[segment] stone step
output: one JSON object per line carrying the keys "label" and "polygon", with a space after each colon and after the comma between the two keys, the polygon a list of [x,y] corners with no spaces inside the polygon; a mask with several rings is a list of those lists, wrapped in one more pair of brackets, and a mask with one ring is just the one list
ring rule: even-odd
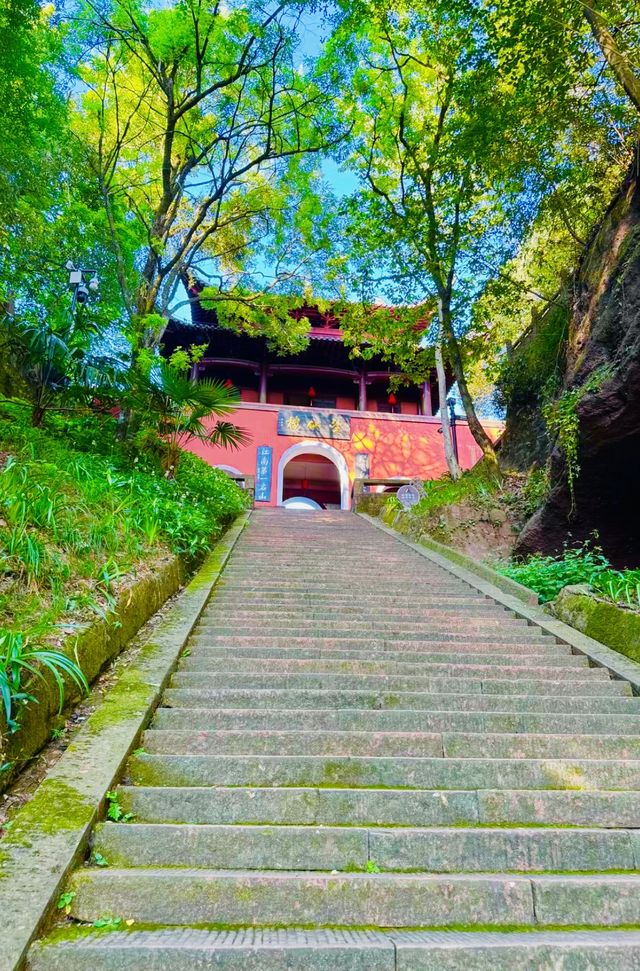
{"label": "stone step", "polygon": [[565,656],[557,663],[555,657],[532,658],[526,655],[512,663],[503,655],[487,659],[476,655],[461,655],[462,661],[455,654],[427,657],[419,663],[399,660],[367,660],[324,657],[307,659],[291,657],[279,658],[258,658],[242,656],[214,657],[199,647],[182,660],[179,671],[187,673],[203,672],[211,675],[244,673],[278,675],[304,675],[308,674],[382,676],[407,678],[463,676],[473,678],[495,677],[500,678],[520,676],[543,680],[582,680],[586,673],[593,674],[601,681],[609,680],[606,670],[598,668],[590,669],[586,658],[572,655]]}
{"label": "stone step", "polygon": [[[402,607],[366,605],[353,604],[341,607],[340,613],[347,619],[359,619],[366,622],[372,619],[386,620],[406,617],[413,620],[421,618],[436,608],[441,612],[463,612],[465,615],[487,611],[495,611],[496,607],[488,598],[479,595],[475,597],[422,597],[419,603]],[[252,602],[248,604],[239,604],[233,601],[222,602],[218,599],[212,601],[202,614],[203,618],[216,617],[229,618],[235,622],[247,617],[264,617],[276,612],[276,608],[270,603]],[[277,617],[296,620],[312,618],[321,619],[334,619],[337,612],[328,606],[306,607],[296,604],[277,607]]]}
{"label": "stone step", "polygon": [[[254,595],[285,594],[302,597],[306,595],[343,596],[362,602],[371,597],[370,581],[354,582],[352,574],[341,578],[336,578],[330,582],[323,579],[308,579],[304,581],[295,578],[273,577],[273,569],[267,576],[242,578],[225,575],[219,582],[220,591],[233,594],[237,600],[243,597],[249,600]],[[418,601],[423,593],[429,595],[457,593],[466,588],[458,582],[447,580],[437,580],[426,577],[418,582],[407,580],[392,581],[385,577],[384,582],[384,598],[393,598],[397,595]],[[332,569],[332,565],[327,565],[328,572]]]}
{"label": "stone step", "polygon": [[[435,711],[462,711],[557,712],[559,705],[558,694],[525,695],[513,693],[514,688],[521,690],[521,684],[510,683],[510,694],[484,694],[477,690],[470,692],[469,684],[460,682],[461,693],[396,692],[344,690],[320,690],[215,688],[168,688],[164,695],[165,704],[177,707],[279,709],[393,709]],[[640,715],[640,697],[605,695],[598,697],[578,692],[575,686],[566,686],[574,688],[572,694],[562,694],[561,705],[563,713],[610,713]]]}
{"label": "stone step", "polygon": [[309,755],[438,757],[455,758],[545,759],[558,758],[640,760],[640,737],[608,735],[532,734],[444,733],[364,731],[297,731],[161,730],[154,727],[144,733],[144,749],[150,754],[195,755],[229,754],[252,755]]}
{"label": "stone step", "polygon": [[463,835],[467,828],[477,825],[592,827],[613,828],[636,828],[640,817],[640,791],[518,790],[433,790],[253,787],[249,788],[154,786],[124,786],[119,789],[121,805],[141,822],[210,824],[341,825],[414,827],[419,820],[421,826],[455,826]]}
{"label": "stone step", "polygon": [[300,710],[282,709],[263,710],[247,709],[165,708],[157,708],[152,724],[153,728],[169,730],[239,731],[333,731],[442,732],[559,734],[640,736],[640,716],[591,714],[482,712],[439,711],[433,712],[392,710],[304,709]]}
{"label": "stone step", "polygon": [[[506,617],[504,621],[492,614],[475,617],[471,620],[457,613],[448,614],[439,612],[425,622],[407,623],[387,623],[365,624],[343,621],[336,615],[335,621],[327,622],[308,621],[296,623],[296,636],[325,637],[335,634],[342,637],[362,636],[372,638],[378,636],[393,636],[399,639],[405,637],[410,640],[425,631],[429,633],[442,629],[454,632],[458,630],[466,631],[470,630],[485,634],[497,629],[517,636],[521,629],[528,629],[523,621]],[[291,635],[291,625],[280,621],[276,615],[270,622],[263,619],[256,619],[244,625],[234,624],[212,624],[203,619],[198,625],[198,633],[243,637],[261,634],[274,637]]]}
{"label": "stone step", "polygon": [[640,933],[632,931],[558,932],[531,931],[526,933],[434,931],[388,931],[264,929],[258,928],[216,931],[200,929],[164,929],[106,933],[84,928],[72,928],[51,942],[37,945],[31,952],[29,967],[32,971],[148,971],[197,971],[214,967],[223,971],[322,971],[459,971],[463,968],[478,971],[634,971],[640,967]]}
{"label": "stone step", "polygon": [[384,756],[441,757],[443,753],[443,738],[439,734],[415,732],[399,733],[369,732],[261,731],[177,731],[152,729],[145,732],[143,742],[145,751],[150,754],[193,755],[231,754],[248,755],[299,755]]}
{"label": "stone step", "polygon": [[441,758],[320,756],[240,755],[229,756],[141,754],[133,757],[129,765],[129,773],[134,783],[141,785],[184,786],[254,786],[401,787],[423,789],[552,789],[573,788],[595,790],[640,790],[640,762],[628,760],[453,758]]}
{"label": "stone step", "polygon": [[413,689],[428,693],[453,693],[462,689],[471,693],[511,694],[516,689],[523,694],[561,695],[568,693],[585,696],[622,696],[631,694],[630,687],[626,682],[608,680],[603,669],[586,669],[582,672],[567,670],[564,677],[548,673],[543,669],[527,678],[528,669],[503,670],[487,667],[478,672],[476,678],[471,678],[464,669],[460,674],[453,668],[446,674],[439,675],[436,670],[432,677],[383,675],[351,675],[332,672],[312,674],[247,672],[230,672],[178,671],[172,678],[172,688],[198,688],[205,680],[214,688],[319,690],[323,689],[346,690],[366,690],[394,692],[408,692]]}
{"label": "stone step", "polygon": [[[412,623],[424,622],[433,616],[459,614],[466,619],[477,616],[514,616],[507,611],[488,600],[480,598],[464,600],[449,598],[450,603],[439,598],[428,605],[423,599],[412,607],[396,608],[368,609],[364,606],[339,611],[339,616],[346,622],[358,622],[366,626],[372,623],[393,623],[403,619]],[[310,623],[316,620],[336,621],[337,611],[326,607],[309,609],[285,607],[274,608],[271,604],[252,604],[234,605],[236,606],[212,604],[202,614],[203,619],[220,618],[235,625],[247,619],[252,620],[257,617],[262,619],[271,615],[287,620],[294,620],[298,623]]]}
{"label": "stone step", "polygon": [[436,874],[300,873],[293,871],[229,871],[168,868],[136,869],[96,868],[76,871],[69,884],[74,895],[70,908],[72,918],[90,923],[106,914],[124,914],[134,921],[152,925],[221,924],[235,926],[276,924],[399,927],[445,927],[463,924],[470,926],[561,926],[594,925],[614,927],[640,924],[640,874],[522,876],[511,874]]}
{"label": "stone step", "polygon": [[183,657],[196,656],[200,658],[238,658],[321,660],[387,661],[402,664],[439,663],[472,663],[534,666],[548,662],[556,665],[578,667],[588,667],[587,657],[571,654],[568,646],[525,644],[518,648],[517,653],[506,652],[503,645],[480,644],[474,645],[462,645],[452,650],[451,642],[429,642],[423,651],[389,650],[378,651],[368,650],[308,648],[209,647],[206,642],[200,643],[199,637],[190,640],[189,651]]}
{"label": "stone step", "polygon": [[378,616],[379,612],[383,615],[387,612],[415,610],[419,613],[424,605],[428,607],[436,606],[441,603],[465,603],[468,599],[470,590],[451,589],[437,592],[423,593],[418,596],[394,594],[377,592],[374,604],[368,598],[360,595],[331,592],[325,594],[308,592],[300,593],[252,591],[227,591],[220,587],[215,590],[209,603],[209,610],[229,609],[237,609],[239,605],[245,609],[249,607],[262,611],[286,609],[295,612],[300,612],[307,608],[324,612],[339,608],[345,616],[360,615],[364,609],[362,605],[368,605],[371,616]]}
{"label": "stone step", "polygon": [[454,644],[478,644],[504,645],[518,651],[520,644],[550,645],[556,643],[551,639],[540,636],[535,628],[522,628],[516,632],[503,632],[499,629],[490,633],[473,631],[461,632],[438,630],[425,630],[420,637],[409,638],[405,637],[373,638],[367,635],[345,637],[301,636],[290,633],[286,636],[265,635],[261,633],[248,636],[221,636],[206,632],[205,628],[198,627],[190,643],[212,646],[229,647],[317,647],[329,649],[364,649],[379,650],[383,649],[410,650],[425,648],[433,641]]}
{"label": "stone step", "polygon": [[365,871],[370,862],[382,871],[447,873],[466,872],[525,872],[637,870],[640,857],[640,833],[626,830],[529,828],[414,828],[398,829],[269,825],[120,824],[104,823],[95,832],[93,847],[113,867],[163,867],[324,871]]}

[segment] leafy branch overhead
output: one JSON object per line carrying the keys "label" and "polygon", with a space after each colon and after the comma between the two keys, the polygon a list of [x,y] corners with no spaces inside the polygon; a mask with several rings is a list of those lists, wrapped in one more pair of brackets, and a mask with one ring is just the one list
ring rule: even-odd
{"label": "leafy branch overhead", "polygon": [[[185,272],[197,268],[215,275],[223,291],[235,293],[234,277],[259,243],[271,237],[283,216],[291,216],[287,196],[295,197],[295,189],[309,184],[312,171],[299,160],[339,145],[349,128],[336,118],[325,78],[303,63],[295,49],[300,10],[293,4],[255,4],[229,9],[224,4],[203,5],[195,0],[156,8],[131,0],[118,0],[110,5],[89,1],[84,4],[85,32],[92,40],[91,54],[78,71],[86,92],[74,120],[77,137],[86,145],[104,205],[123,298],[129,318],[134,349],[158,345],[164,327],[148,325],[150,313],[165,316],[176,299]],[[134,232],[139,272],[130,274],[123,239]]]}

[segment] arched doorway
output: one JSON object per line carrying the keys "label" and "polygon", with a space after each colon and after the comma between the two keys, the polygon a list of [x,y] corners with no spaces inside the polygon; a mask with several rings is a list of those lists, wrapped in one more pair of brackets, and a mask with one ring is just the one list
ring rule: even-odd
{"label": "arched doorway", "polygon": [[308,498],[319,504],[322,508],[333,509],[349,509],[349,479],[348,470],[344,456],[333,447],[320,442],[309,442],[292,446],[281,457],[278,468],[278,505],[282,505],[286,500],[298,497]]}

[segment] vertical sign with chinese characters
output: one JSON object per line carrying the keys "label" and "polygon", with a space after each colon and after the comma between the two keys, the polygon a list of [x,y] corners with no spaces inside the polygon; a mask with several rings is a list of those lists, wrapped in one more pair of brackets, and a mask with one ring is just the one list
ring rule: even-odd
{"label": "vertical sign with chinese characters", "polygon": [[262,502],[269,502],[271,497],[272,459],[272,446],[259,446],[257,450],[256,476],[255,485],[255,501]]}

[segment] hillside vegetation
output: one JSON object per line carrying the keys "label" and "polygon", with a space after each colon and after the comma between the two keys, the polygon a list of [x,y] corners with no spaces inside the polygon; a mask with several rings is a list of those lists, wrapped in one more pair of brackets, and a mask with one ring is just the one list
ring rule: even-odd
{"label": "hillside vegetation", "polygon": [[226,525],[245,508],[245,494],[224,474],[186,452],[172,480],[152,460],[131,456],[117,440],[115,421],[109,417],[82,419],[51,416],[47,429],[30,427],[27,407],[5,403],[0,404],[0,637],[9,630],[33,641],[55,643],[76,623],[107,612],[122,585],[153,569],[175,552],[199,556],[210,548]]}

